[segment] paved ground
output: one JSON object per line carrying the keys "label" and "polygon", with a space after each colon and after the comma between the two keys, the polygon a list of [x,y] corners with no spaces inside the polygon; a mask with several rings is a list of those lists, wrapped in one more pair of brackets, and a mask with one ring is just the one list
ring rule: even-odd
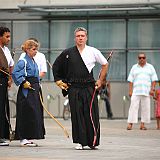
{"label": "paved ground", "polygon": [[[66,138],[62,130],[53,120],[49,119],[45,119],[45,124],[47,133],[46,135],[46,139],[36,141],[40,146],[32,148],[26,147],[19,147],[19,141],[14,141],[10,143],[10,146],[6,147],[0,147],[0,160],[76,160],[84,160],[82,159],[91,160],[129,160],[127,159],[134,160],[160,160],[160,130],[156,130],[156,121],[152,120],[151,124],[147,125],[148,130],[145,131],[139,130],[139,124],[136,124],[133,129],[134,130],[128,131],[126,129],[126,120],[111,120],[101,119],[101,144],[98,150],[75,150],[71,138],[71,124],[70,120],[65,121],[62,119],[58,119],[66,128],[69,134],[70,134],[70,138]],[[12,119],[12,124],[16,123]]]}

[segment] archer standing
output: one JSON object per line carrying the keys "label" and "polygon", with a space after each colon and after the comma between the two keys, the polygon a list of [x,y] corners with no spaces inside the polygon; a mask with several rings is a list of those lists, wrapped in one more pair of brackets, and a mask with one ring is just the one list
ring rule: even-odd
{"label": "archer standing", "polygon": [[137,123],[138,121],[138,111],[140,105],[141,107],[141,120],[140,129],[142,130],[146,130],[145,123],[150,123],[150,95],[153,96],[155,88],[156,82],[158,80],[156,72],[154,68],[151,64],[147,63],[145,52],[144,54],[143,52],[138,54],[138,63],[132,66],[131,70],[128,77],[129,85],[129,96],[131,96],[131,102],[128,115],[128,123],[127,130],[131,130],[133,126],[133,123]]}
{"label": "archer standing", "polygon": [[[95,48],[86,45],[87,39],[87,30],[82,27],[78,27],[74,32],[75,47],[70,48],[65,50],[58,56],[53,65],[53,71],[54,79],[56,83],[62,90],[64,95],[68,94],[69,101],[71,112],[72,129],[72,133],[73,143],[78,143],[75,149],[83,149],[84,146],[88,146],[92,149],[99,145],[100,131],[99,115],[98,106],[98,102],[96,88],[100,89],[104,80],[106,79],[106,75],[108,67],[108,63],[104,56],[102,55],[100,51]],[[100,63],[102,67],[99,79],[95,82],[93,75],[93,69],[96,62]]]}
{"label": "archer standing", "polygon": [[26,54],[24,58],[19,60],[15,66],[12,75],[14,81],[17,86],[19,85],[19,88],[17,96],[17,106],[16,104],[17,111],[16,120],[15,135],[15,139],[20,140],[20,146],[25,146],[34,147],[38,145],[31,140],[36,139],[44,139],[45,132],[43,116],[43,111],[41,102],[40,97],[40,91],[41,91],[39,82],[40,82],[38,67],[33,57],[36,55],[39,45],[38,43],[33,40],[28,40],[23,43],[22,48],[22,49]]}
{"label": "archer standing", "polygon": [[8,87],[11,87],[12,80],[10,75],[13,69],[14,63],[10,52],[6,45],[8,45],[10,40],[10,30],[6,27],[0,27],[0,146],[6,146],[10,145],[5,141],[5,139],[9,139],[9,125],[10,121],[9,110],[8,91]]}

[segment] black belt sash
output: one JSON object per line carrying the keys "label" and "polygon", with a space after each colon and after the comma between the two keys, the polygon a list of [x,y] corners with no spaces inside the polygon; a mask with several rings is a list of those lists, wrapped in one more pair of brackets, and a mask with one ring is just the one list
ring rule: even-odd
{"label": "black belt sash", "polygon": [[38,83],[39,83],[39,79],[36,77],[26,77],[26,80],[30,82],[31,84]]}

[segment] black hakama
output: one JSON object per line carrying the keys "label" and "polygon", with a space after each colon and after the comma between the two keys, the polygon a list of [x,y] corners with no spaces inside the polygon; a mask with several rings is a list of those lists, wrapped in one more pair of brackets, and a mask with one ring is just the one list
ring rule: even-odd
{"label": "black hakama", "polygon": [[45,131],[44,127],[43,114],[43,107],[41,103],[39,94],[41,93],[41,90],[38,79],[34,77],[29,77],[31,78],[26,78],[31,84],[32,88],[36,89],[34,90],[29,90],[27,96],[28,97],[25,97],[22,91],[22,86],[19,87],[17,98],[17,109],[16,124],[15,135],[15,139],[21,139],[19,140],[26,139],[44,139]]}
{"label": "black hakama", "polygon": [[[95,81],[93,77],[93,72],[89,73],[89,72],[84,63],[77,48],[78,47],[74,47],[64,51],[56,60],[53,65],[53,71],[54,79],[55,81],[60,80],[64,81],[64,82],[68,83],[69,87],[68,92],[69,102],[71,110],[72,132],[73,143],[79,143],[83,146],[90,146],[90,147],[99,145],[100,133],[99,113],[98,104],[97,94],[96,92],[94,96],[95,85]],[[91,103],[93,97],[93,102],[91,106]]]}
{"label": "black hakama", "polygon": [[5,74],[1,73],[0,74],[0,138],[9,139],[9,123],[10,119],[9,116],[10,118],[9,112],[9,108],[8,93],[8,78]]}
{"label": "black hakama", "polygon": [[[92,87],[86,86],[85,88],[71,87],[69,90],[69,102],[71,110],[72,130],[73,143],[79,143],[83,145],[81,146],[93,146],[94,140],[94,136],[96,136],[96,142],[94,145],[94,146],[98,146],[99,144],[100,130],[99,117],[99,113],[97,104],[98,102],[97,98],[94,98],[94,100],[92,104],[92,106],[90,106],[91,101],[94,90],[94,88]],[[91,114],[90,116],[90,112],[91,110]],[[97,95],[94,96],[97,97]],[[93,118],[93,122],[92,120]],[[95,127],[95,131],[94,129]]]}

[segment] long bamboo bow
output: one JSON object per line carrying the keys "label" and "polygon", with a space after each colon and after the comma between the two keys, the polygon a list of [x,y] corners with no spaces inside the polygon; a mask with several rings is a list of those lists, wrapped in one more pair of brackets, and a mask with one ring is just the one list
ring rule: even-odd
{"label": "long bamboo bow", "polygon": [[49,112],[45,106],[43,102],[41,94],[39,93],[41,103],[43,107],[43,108],[50,117],[62,128],[67,138],[69,138],[69,135],[67,131],[63,125]]}

